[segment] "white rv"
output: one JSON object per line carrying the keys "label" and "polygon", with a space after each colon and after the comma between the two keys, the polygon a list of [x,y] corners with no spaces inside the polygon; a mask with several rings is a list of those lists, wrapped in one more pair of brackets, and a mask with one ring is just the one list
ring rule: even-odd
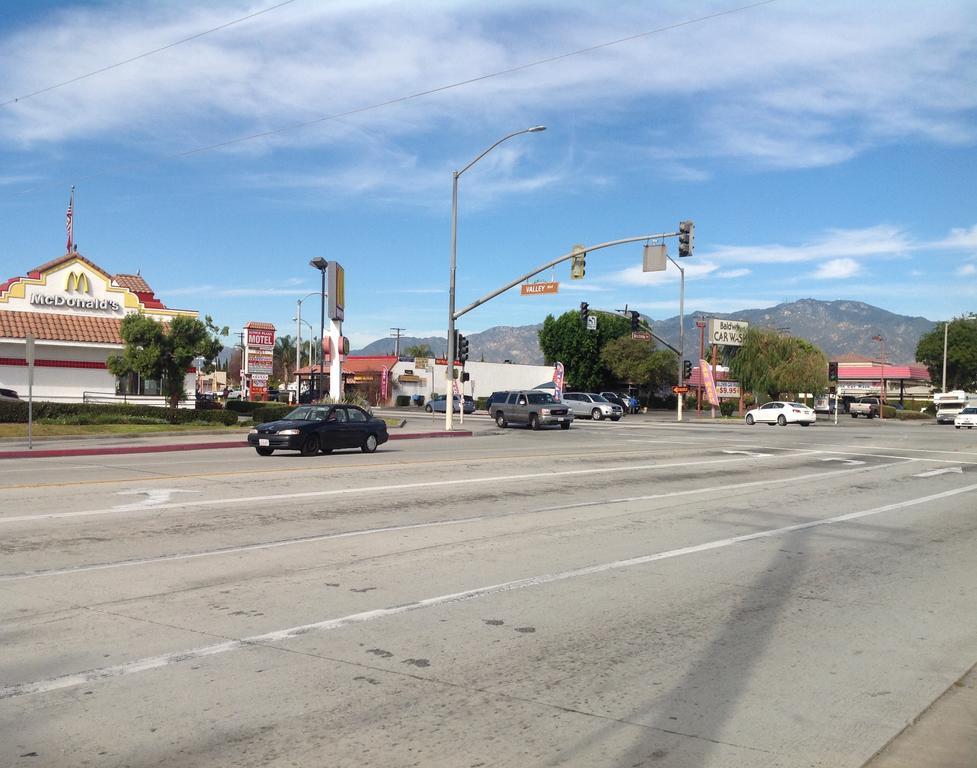
{"label": "white rv", "polygon": [[969,405],[977,405],[977,394],[968,393],[961,390],[933,394],[933,398],[936,409],[937,424],[952,424],[957,414],[965,407]]}

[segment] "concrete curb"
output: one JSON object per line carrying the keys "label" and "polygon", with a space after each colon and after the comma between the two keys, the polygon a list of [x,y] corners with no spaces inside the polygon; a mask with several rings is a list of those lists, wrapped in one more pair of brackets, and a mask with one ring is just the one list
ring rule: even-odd
{"label": "concrete curb", "polygon": [[[204,443],[182,444],[169,444],[144,446],[76,448],[33,450],[0,451],[0,459],[35,458],[152,453],[204,450],[227,448],[251,448],[247,442],[238,440]],[[474,433],[470,431],[455,431],[450,433],[440,432],[413,433],[388,436],[390,440],[473,437]]]}

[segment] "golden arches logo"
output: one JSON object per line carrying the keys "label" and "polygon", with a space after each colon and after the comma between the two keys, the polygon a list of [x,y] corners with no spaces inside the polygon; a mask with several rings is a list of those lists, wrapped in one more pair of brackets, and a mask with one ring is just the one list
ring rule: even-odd
{"label": "golden arches logo", "polygon": [[87,274],[83,273],[77,273],[73,271],[67,275],[65,290],[68,292],[73,292],[91,294],[91,283]]}

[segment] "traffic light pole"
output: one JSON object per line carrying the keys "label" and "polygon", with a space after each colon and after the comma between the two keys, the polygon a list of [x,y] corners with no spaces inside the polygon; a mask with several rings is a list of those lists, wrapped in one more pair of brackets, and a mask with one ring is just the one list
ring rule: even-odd
{"label": "traffic light pole", "polygon": [[[578,250],[574,250],[540,266],[482,297],[460,310],[454,312],[451,318],[452,324],[461,317],[472,310],[534,276],[549,269],[562,262],[570,260],[581,252]],[[677,236],[678,232],[649,234],[606,242],[584,247],[582,252],[587,253],[618,245]]]}

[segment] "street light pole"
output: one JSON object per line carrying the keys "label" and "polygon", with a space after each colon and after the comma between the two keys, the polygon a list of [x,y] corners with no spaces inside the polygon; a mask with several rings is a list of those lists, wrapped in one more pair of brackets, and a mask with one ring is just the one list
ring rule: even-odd
{"label": "street light pole", "polygon": [[[324,341],[324,332],[326,289],[326,271],[328,267],[328,262],[320,256],[310,261],[310,265],[319,270],[321,274],[321,289],[320,293],[321,301],[320,330],[320,346]],[[318,384],[318,398],[321,402],[322,396],[322,387],[324,379],[324,350],[320,356],[320,376]]]}
{"label": "street light pole", "polygon": [[941,392],[946,392],[947,357],[948,326],[950,321],[945,321],[944,326],[943,360],[942,363],[942,379]]}
{"label": "street light pole", "polygon": [[453,427],[453,393],[455,346],[455,302],[457,243],[457,212],[458,180],[461,175],[496,147],[505,141],[521,134],[546,130],[545,126],[539,125],[511,133],[503,137],[490,146],[460,170],[452,172],[451,244],[449,279],[449,298],[445,387],[446,404],[445,413],[445,431],[451,431]]}
{"label": "street light pole", "polygon": [[[684,355],[684,294],[685,272],[684,268],[670,256],[666,253],[666,258],[674,264],[680,271],[680,331],[679,348],[680,352],[678,362],[678,383],[681,387],[684,383],[683,369]],[[677,421],[682,421],[682,404],[684,395],[678,393],[677,417]]]}
{"label": "street light pole", "polygon": [[885,338],[880,334],[872,337],[873,340],[879,341],[880,345],[880,400],[879,415],[880,419],[884,420],[884,408],[886,401],[886,385],[884,373],[885,359],[885,349],[884,344]]}

